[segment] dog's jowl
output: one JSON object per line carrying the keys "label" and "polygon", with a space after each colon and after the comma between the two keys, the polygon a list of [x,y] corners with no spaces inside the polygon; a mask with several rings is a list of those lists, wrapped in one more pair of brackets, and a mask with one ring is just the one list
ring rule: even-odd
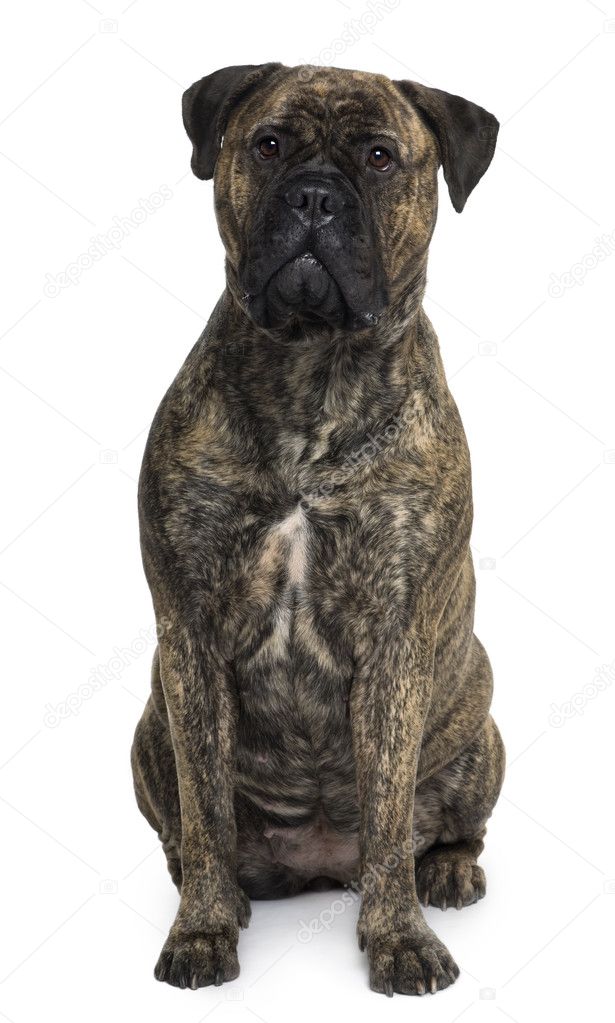
{"label": "dog's jowl", "polygon": [[486,653],[473,632],[474,578],[469,546],[472,515],[470,464],[463,428],[446,383],[435,334],[423,308],[428,248],[436,220],[438,166],[458,212],[492,160],[498,125],[494,117],[470,101],[414,83],[345,70],[267,65],[224,68],[194,84],[184,95],[183,114],[197,177],[214,180],[215,208],[226,255],[227,286],[207,326],[160,405],[147,442],[139,489],[142,554],[159,627],[150,698],[136,730],[132,758],[138,806],[159,835],[181,903],[155,970],[157,979],[192,988],[236,978],[238,930],[249,922],[250,899],[283,896],[326,885],[355,884],[362,894],[357,936],[369,959],[370,984],[376,992],[422,994],[451,985],[459,971],[452,957],[424,920],[420,904],[462,908],[485,895],[485,875],[476,862],[503,777],[504,749],[489,711],[493,681]]}

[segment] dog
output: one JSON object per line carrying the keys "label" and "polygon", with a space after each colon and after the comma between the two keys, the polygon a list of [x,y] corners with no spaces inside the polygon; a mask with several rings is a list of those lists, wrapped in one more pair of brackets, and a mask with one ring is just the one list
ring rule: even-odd
{"label": "dog", "polygon": [[236,979],[238,931],[249,922],[250,902],[340,884],[360,892],[358,943],[367,952],[370,987],[388,995],[433,993],[455,982],[459,967],[425,920],[420,906],[465,907],[485,895],[485,874],[476,861],[504,777],[504,747],[490,710],[493,677],[485,650],[473,633],[475,582],[469,545],[472,517],[470,462],[462,424],[446,382],[435,333],[422,307],[428,249],[436,221],[439,165],[458,213],[492,160],[499,125],[494,116],[470,101],[417,83],[349,70],[271,64],[225,67],[193,84],[183,96],[183,121],[193,148],[191,166],[198,179],[214,179],[215,211],[226,254],[226,290],[154,417],[138,484],[141,548],[158,627],[151,694],[133,740],[132,763],[138,807],[159,835],[181,902],[155,969],[156,979],[191,989]]}

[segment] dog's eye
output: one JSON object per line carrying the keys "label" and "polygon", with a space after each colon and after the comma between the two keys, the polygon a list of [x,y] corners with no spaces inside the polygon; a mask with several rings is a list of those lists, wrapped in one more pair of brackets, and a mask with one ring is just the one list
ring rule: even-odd
{"label": "dog's eye", "polygon": [[257,147],[259,154],[263,159],[268,160],[279,156],[279,146],[278,139],[273,136],[269,136],[260,140]]}
{"label": "dog's eye", "polygon": [[376,146],[371,149],[368,159],[368,163],[373,167],[379,171],[384,171],[388,170],[392,163],[391,155],[384,147]]}

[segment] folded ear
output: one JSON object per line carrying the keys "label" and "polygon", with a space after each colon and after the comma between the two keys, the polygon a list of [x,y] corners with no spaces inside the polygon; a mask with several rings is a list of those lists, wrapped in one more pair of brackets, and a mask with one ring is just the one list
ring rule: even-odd
{"label": "folded ear", "polygon": [[194,174],[201,179],[211,179],[230,112],[252,89],[273,71],[281,67],[278,62],[259,65],[230,66],[219,70],[194,83],[184,94],[182,100],[182,114],[184,126],[193,146],[191,165]]}
{"label": "folded ear", "polygon": [[457,213],[462,211],[468,197],[490,164],[495,148],[499,124],[494,116],[479,106],[458,96],[409,81],[400,81],[395,83],[418,111],[434,134],[438,142],[443,170],[452,203]]}

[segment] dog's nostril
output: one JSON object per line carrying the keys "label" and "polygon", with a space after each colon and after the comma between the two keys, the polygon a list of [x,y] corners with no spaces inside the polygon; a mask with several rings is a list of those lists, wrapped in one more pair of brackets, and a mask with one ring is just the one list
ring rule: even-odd
{"label": "dog's nostril", "polygon": [[300,209],[306,208],[309,204],[309,195],[306,189],[300,188],[293,188],[286,192],[284,197],[286,202],[291,208]]}
{"label": "dog's nostril", "polygon": [[323,193],[321,200],[321,209],[325,212],[329,214],[334,214],[338,212],[338,205],[333,197],[328,193]]}

